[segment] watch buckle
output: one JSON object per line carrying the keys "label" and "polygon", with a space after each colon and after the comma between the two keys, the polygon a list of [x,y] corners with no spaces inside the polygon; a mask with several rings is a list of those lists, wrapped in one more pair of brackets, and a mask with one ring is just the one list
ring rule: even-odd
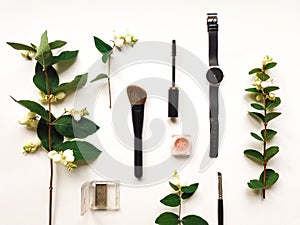
{"label": "watch buckle", "polygon": [[211,31],[218,31],[218,20],[217,13],[208,13],[207,16],[207,24],[208,32]]}

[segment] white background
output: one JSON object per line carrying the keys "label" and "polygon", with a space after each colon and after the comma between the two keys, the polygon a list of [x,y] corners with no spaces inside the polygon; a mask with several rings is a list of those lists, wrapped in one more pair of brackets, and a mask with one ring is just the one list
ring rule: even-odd
{"label": "white background", "polygon": [[[64,72],[64,79],[68,80],[75,75],[84,73],[100,56],[94,46],[92,36],[98,36],[105,40],[112,38],[112,31],[128,29],[142,41],[157,41],[170,42],[172,39],[207,63],[207,45],[206,12],[218,12],[220,28],[219,39],[219,62],[226,76],[221,88],[226,108],[226,122],[225,133],[219,157],[207,171],[199,173],[199,165],[208,142],[208,105],[203,103],[202,118],[200,143],[196,146],[197,153],[186,167],[180,172],[182,179],[190,183],[199,182],[199,192],[183,206],[183,214],[193,213],[201,215],[211,224],[217,224],[217,171],[223,172],[224,190],[225,224],[237,225],[264,224],[279,225],[283,224],[296,225],[300,224],[299,204],[300,200],[299,161],[300,154],[297,141],[299,120],[298,95],[299,74],[297,69],[300,37],[299,26],[300,17],[298,1],[236,1],[200,1],[193,0],[139,1],[135,0],[123,1],[118,0],[104,1],[41,1],[35,0],[19,1],[15,0],[7,1],[1,0],[0,19],[1,35],[0,39],[1,75],[1,152],[0,175],[1,179],[0,194],[0,223],[8,225],[36,225],[47,224],[49,161],[43,152],[22,156],[22,146],[33,134],[17,124],[17,120],[27,111],[8,98],[12,95],[19,99],[36,99],[37,92],[31,81],[33,73],[34,64],[23,60],[16,51],[7,46],[5,42],[38,43],[41,33],[47,28],[50,40],[60,39],[68,42],[66,50],[80,49],[79,57],[71,69]],[[125,186],[121,186],[121,210],[116,212],[90,212],[80,217],[80,187],[83,182],[94,179],[104,180],[88,166],[82,167],[70,173],[59,165],[55,169],[54,225],[72,224],[76,225],[111,224],[153,224],[156,217],[167,208],[158,202],[170,191],[167,181],[155,185],[137,188]],[[255,145],[248,132],[258,130],[258,125],[247,116],[250,101],[243,90],[249,86],[252,80],[247,74],[249,70],[259,63],[265,54],[272,56],[279,65],[273,70],[274,82],[282,88],[278,93],[282,99],[279,109],[283,114],[271,124],[278,132],[272,143],[280,145],[280,152],[269,165],[281,174],[278,183],[268,191],[266,201],[247,188],[247,180],[259,177],[261,168],[244,157],[243,150]],[[69,100],[64,102],[70,108],[73,102]],[[104,101],[103,108],[108,105]],[[100,117],[98,124],[102,126]]]}

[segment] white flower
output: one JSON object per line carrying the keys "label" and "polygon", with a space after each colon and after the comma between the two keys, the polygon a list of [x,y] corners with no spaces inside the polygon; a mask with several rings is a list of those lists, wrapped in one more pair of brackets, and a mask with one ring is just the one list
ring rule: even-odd
{"label": "white flower", "polygon": [[139,39],[134,38],[134,35],[129,33],[129,31],[127,30],[122,33],[120,33],[114,32],[114,45],[119,48],[121,48],[125,45],[129,45],[134,46],[138,40]]}
{"label": "white flower", "polygon": [[256,80],[258,81],[255,81],[254,85],[255,83],[255,86],[260,86],[262,82],[261,80]]}
{"label": "white flower", "polygon": [[57,153],[58,155],[58,152],[54,150],[51,151],[47,154],[48,158],[53,159],[53,158]]}
{"label": "white flower", "polygon": [[75,161],[75,157],[72,155],[68,155],[65,157],[65,161],[68,162],[74,162]]}
{"label": "white flower", "polygon": [[65,163],[65,165],[70,162],[74,162],[75,160],[75,158],[73,154],[73,150],[68,150],[70,149],[66,150],[63,152],[63,156],[62,158]]}
{"label": "white flower", "polygon": [[65,111],[70,113],[70,114],[76,122],[79,122],[80,121],[82,116],[89,115],[89,113],[86,108],[83,109],[79,111],[74,109],[72,109],[68,111]]}
{"label": "white flower", "polygon": [[58,93],[54,95],[54,94],[47,95],[47,94],[41,91],[39,91],[39,101],[43,104],[49,103],[48,102],[49,100],[49,98],[51,103],[55,103],[60,100],[64,99],[66,95],[65,92],[58,92]]}
{"label": "white flower", "polygon": [[256,101],[259,101],[257,102],[261,101],[261,95],[256,95]]}
{"label": "white flower", "polygon": [[59,93],[55,94],[55,97],[59,100],[60,100],[64,99],[66,95],[65,92],[57,92]]}
{"label": "white flower", "polygon": [[38,121],[36,117],[36,113],[32,112],[28,112],[23,118],[18,121],[21,125],[25,125],[29,128],[36,128],[38,124]]}
{"label": "white flower", "polygon": [[131,43],[132,39],[130,35],[126,35],[125,38],[125,42],[127,43]]}
{"label": "white flower", "polygon": [[21,54],[24,58],[28,60],[33,60],[31,59],[35,57],[35,52],[31,51],[25,51],[27,52],[22,52]]}
{"label": "white flower", "polygon": [[270,92],[268,96],[268,98],[272,101],[274,101],[276,97],[275,93],[271,92]]}
{"label": "white flower", "polygon": [[24,149],[23,153],[32,153],[36,151],[41,145],[41,142],[39,138],[37,137],[34,138],[30,140],[25,143],[25,146],[23,146],[23,151]]}
{"label": "white flower", "polygon": [[73,154],[73,150],[66,149],[68,150],[58,152],[54,150],[49,152],[48,155],[48,157],[54,161],[54,162],[63,164],[63,165],[67,167],[69,171],[70,171],[77,167],[77,165],[73,163],[75,160],[75,158]]}
{"label": "white flower", "polygon": [[120,49],[124,44],[124,39],[122,38],[118,38],[114,40],[115,46],[119,47]]}
{"label": "white flower", "polygon": [[266,55],[263,60],[262,63],[263,66],[270,62],[272,62],[273,59],[267,55]]}
{"label": "white flower", "polygon": [[53,156],[52,160],[57,163],[60,162],[62,162],[62,158],[60,153],[58,153],[54,155]]}
{"label": "white flower", "polygon": [[70,149],[66,150],[63,152],[64,157],[65,156],[72,155],[73,157],[73,150],[68,150]]}
{"label": "white flower", "polygon": [[73,115],[74,120],[77,122],[81,120],[81,115],[77,113]]}

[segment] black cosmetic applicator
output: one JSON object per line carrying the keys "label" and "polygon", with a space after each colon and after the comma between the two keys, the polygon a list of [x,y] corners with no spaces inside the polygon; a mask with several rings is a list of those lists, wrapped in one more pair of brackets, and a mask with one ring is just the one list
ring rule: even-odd
{"label": "black cosmetic applicator", "polygon": [[174,39],[172,42],[172,87],[169,88],[168,97],[168,117],[170,117],[172,121],[176,121],[175,120],[178,116],[178,101],[179,91],[177,87],[175,87],[175,69],[176,71],[175,65],[176,47],[176,42]]}
{"label": "black cosmetic applicator", "polygon": [[223,196],[222,179],[222,175],[219,171],[218,173],[218,191],[219,195],[218,202],[218,225],[222,225],[224,224],[223,221],[224,212],[223,211]]}
{"label": "black cosmetic applicator", "polygon": [[147,95],[146,91],[142,88],[138,86],[134,85],[131,85],[127,87],[127,93],[129,100],[131,104],[132,118],[134,134],[134,174],[136,178],[141,178],[143,174],[143,168],[142,137],[143,124],[144,116],[144,105],[146,101],[147,97]]}

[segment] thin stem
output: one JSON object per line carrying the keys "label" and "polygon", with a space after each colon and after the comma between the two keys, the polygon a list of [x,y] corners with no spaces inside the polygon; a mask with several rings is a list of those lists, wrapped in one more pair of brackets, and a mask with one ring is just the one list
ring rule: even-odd
{"label": "thin stem", "polygon": [[[50,95],[51,93],[49,81],[48,73],[46,68],[44,68],[45,77],[47,89],[48,101],[48,119],[47,123],[48,131],[48,150],[50,151],[52,150],[51,139],[51,99]],[[51,158],[50,161],[50,173],[49,192],[49,225],[52,225],[52,207],[53,189],[53,162]]]}
{"label": "thin stem", "polygon": [[110,78],[110,71],[111,61],[111,57],[109,54],[108,63],[108,84],[109,98],[109,108],[112,108],[111,99],[111,93]]}
{"label": "thin stem", "polygon": [[52,204],[53,188],[53,161],[54,160],[50,159],[50,177],[49,192],[49,225],[52,225]]}
{"label": "thin stem", "polygon": [[181,192],[179,195],[180,199],[180,203],[179,208],[178,217],[179,225],[183,224],[182,223],[181,218],[181,211],[182,205]]}
{"label": "thin stem", "polygon": [[[267,125],[268,125],[265,121],[264,126],[264,135],[263,140],[264,138],[263,147],[263,153],[264,161],[263,165],[264,169],[263,182],[263,186],[266,187],[266,169],[267,165],[266,158],[266,149],[267,129]],[[264,111],[264,117],[265,117],[267,113],[266,106],[266,95],[263,95]],[[263,198],[264,200],[266,196],[265,191],[266,193],[265,187],[262,191]]]}

